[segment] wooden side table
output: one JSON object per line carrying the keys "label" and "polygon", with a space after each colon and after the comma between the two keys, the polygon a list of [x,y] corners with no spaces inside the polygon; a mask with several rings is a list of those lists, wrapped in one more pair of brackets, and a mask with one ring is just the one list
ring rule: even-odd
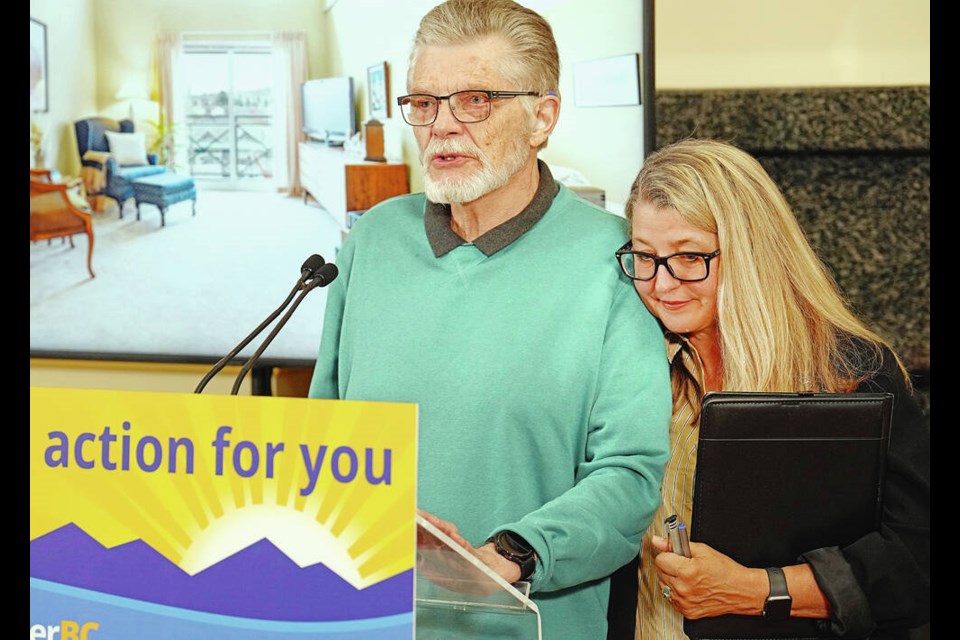
{"label": "wooden side table", "polygon": [[363,211],[388,198],[410,192],[407,165],[401,162],[372,162],[345,152],[342,147],[330,147],[321,143],[301,142],[299,147],[300,180],[305,190],[304,203],[308,193],[338,221],[344,231],[350,227],[349,211]]}

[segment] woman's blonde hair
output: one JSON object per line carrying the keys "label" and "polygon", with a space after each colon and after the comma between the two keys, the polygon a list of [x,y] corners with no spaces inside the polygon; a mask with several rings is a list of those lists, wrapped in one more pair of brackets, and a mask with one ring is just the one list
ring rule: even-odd
{"label": "woman's blonde hair", "polygon": [[[717,296],[718,327],[723,365],[723,389],[731,391],[807,391],[848,392],[879,368],[886,342],[864,324],[854,313],[830,274],[813,250],[783,194],[756,158],[731,144],[717,140],[689,139],[661,148],[648,157],[633,184],[625,208],[631,223],[634,209],[641,201],[659,209],[673,209],[692,226],[717,235],[722,263]],[[683,369],[674,369],[674,396],[700,397],[701,392]],[[908,385],[909,379],[901,362],[897,361]]]}

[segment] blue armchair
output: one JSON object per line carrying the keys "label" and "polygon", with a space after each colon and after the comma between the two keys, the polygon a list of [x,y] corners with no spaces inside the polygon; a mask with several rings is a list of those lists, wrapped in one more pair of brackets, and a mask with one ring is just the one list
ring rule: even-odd
{"label": "blue armchair", "polygon": [[111,198],[117,202],[119,209],[119,218],[123,217],[124,202],[134,197],[133,181],[142,177],[166,172],[165,167],[158,164],[158,154],[146,154],[147,164],[121,165],[114,157],[98,157],[110,151],[106,132],[134,133],[134,123],[128,119],[118,121],[100,117],[95,117],[76,121],[75,128],[78,149],[85,178],[90,171],[99,173],[98,188],[90,189],[90,181],[86,180],[89,196],[102,195]]}

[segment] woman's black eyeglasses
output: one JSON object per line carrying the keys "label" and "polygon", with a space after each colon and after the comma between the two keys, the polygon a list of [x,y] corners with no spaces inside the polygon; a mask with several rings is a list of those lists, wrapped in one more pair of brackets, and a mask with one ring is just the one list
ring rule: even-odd
{"label": "woman's black eyeglasses", "polygon": [[664,266],[674,279],[684,282],[696,282],[705,280],[709,277],[710,267],[710,261],[721,253],[719,248],[711,253],[693,252],[681,252],[662,257],[658,257],[648,253],[631,250],[629,241],[619,250],[615,254],[624,273],[633,280],[648,281],[654,278],[660,266]]}

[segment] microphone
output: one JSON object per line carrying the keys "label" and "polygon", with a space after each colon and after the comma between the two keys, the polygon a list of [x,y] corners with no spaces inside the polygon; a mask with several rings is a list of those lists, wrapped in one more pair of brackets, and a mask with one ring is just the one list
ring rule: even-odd
{"label": "microphone", "polygon": [[289,319],[293,313],[309,292],[319,287],[328,286],[338,275],[338,269],[335,264],[327,263],[319,268],[309,283],[304,287],[302,292],[254,353],[243,366],[236,379],[230,394],[236,396],[244,378],[267,347],[272,341]]}
{"label": "microphone", "polygon": [[322,256],[317,254],[313,254],[306,259],[301,267],[301,276],[307,275],[309,279],[313,277],[316,272],[325,262]]}
{"label": "microphone", "polygon": [[301,290],[306,284],[314,279],[318,271],[325,263],[324,259],[318,254],[313,254],[306,259],[301,267],[301,275],[287,297],[280,306],[276,309],[252,332],[210,369],[195,389],[194,393],[201,393],[210,380],[220,371],[251,341],[265,329],[290,303],[297,291]]}

